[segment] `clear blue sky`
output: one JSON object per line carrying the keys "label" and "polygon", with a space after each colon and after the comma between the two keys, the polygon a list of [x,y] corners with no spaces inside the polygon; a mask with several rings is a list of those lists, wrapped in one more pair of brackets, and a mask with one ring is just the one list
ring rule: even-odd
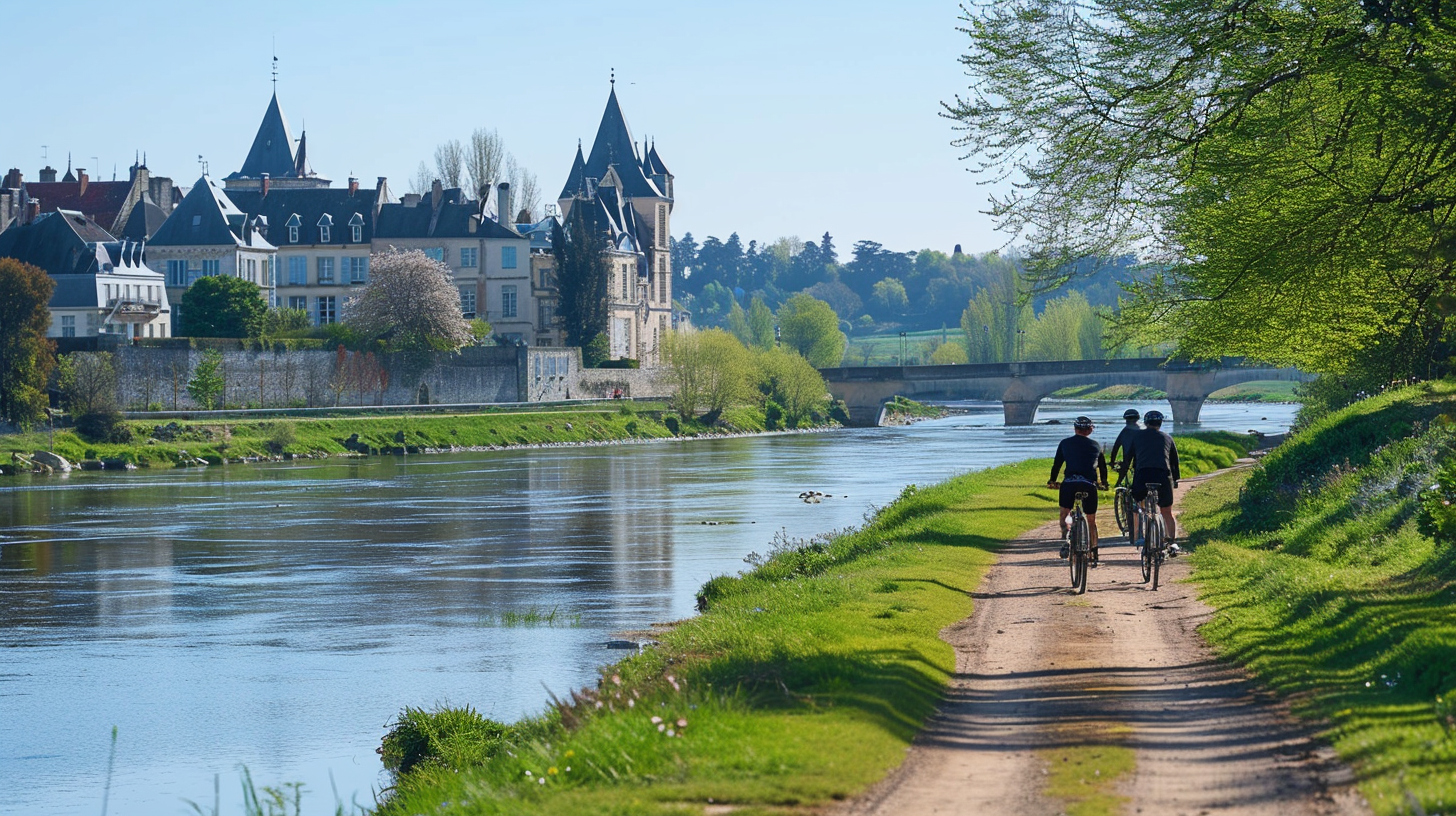
{"label": "clear blue sky", "polygon": [[50,164],[64,170],[67,151],[97,179],[125,173],[137,149],[146,151],[153,171],[189,185],[198,177],[201,153],[218,179],[240,167],[268,101],[273,41],[280,60],[279,97],[295,137],[306,122],[313,167],[340,185],[351,172],[368,184],[387,175],[397,196],[407,190],[416,166],[445,138],[465,138],[476,126],[496,127],[517,158],[536,174],[547,200],[554,200],[565,180],[578,138],[590,143],[608,93],[608,69],[616,67],[618,92],[635,137],[652,136],[677,180],[674,232],[769,241],[784,234],[812,240],[829,230],[843,252],[857,239],[874,239],[893,249],[990,250],[1006,241],[984,214],[988,189],[967,172],[939,107],[967,84],[956,59],[963,47],[957,2],[663,2],[597,3],[393,2],[358,0],[314,3],[46,2],[7,3],[4,13],[12,78],[5,91],[8,126],[0,129],[0,161],[35,179],[47,144]]}

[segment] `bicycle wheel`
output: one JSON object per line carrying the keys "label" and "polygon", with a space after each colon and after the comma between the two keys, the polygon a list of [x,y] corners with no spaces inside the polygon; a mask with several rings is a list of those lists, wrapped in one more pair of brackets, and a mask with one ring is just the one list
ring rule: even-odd
{"label": "bicycle wheel", "polygon": [[1131,521],[1130,492],[1119,488],[1114,494],[1114,502],[1115,520],[1120,531],[1125,535],[1130,534]]}
{"label": "bicycle wheel", "polygon": [[1081,517],[1073,532],[1073,585],[1078,594],[1086,593],[1090,554],[1089,548],[1090,532],[1085,517]]}
{"label": "bicycle wheel", "polygon": [[1151,580],[1153,561],[1152,551],[1148,547],[1144,546],[1140,553],[1140,558],[1143,583],[1147,583]]}
{"label": "bicycle wheel", "polygon": [[1079,553],[1077,545],[1079,525],[1074,517],[1068,538],[1069,553],[1068,562],[1072,587],[1076,588],[1078,584],[1078,567],[1077,562]]}
{"label": "bicycle wheel", "polygon": [[1156,591],[1159,587],[1159,581],[1160,567],[1163,560],[1163,539],[1164,531],[1162,518],[1156,516],[1149,522],[1149,532],[1145,545],[1147,550],[1152,551],[1152,589]]}

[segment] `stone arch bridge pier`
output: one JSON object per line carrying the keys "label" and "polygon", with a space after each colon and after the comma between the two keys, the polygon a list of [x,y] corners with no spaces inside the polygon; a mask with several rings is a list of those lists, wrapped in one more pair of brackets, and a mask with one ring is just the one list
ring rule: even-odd
{"label": "stone arch bridge pier", "polygon": [[1198,423],[1203,403],[1211,393],[1235,384],[1252,381],[1307,381],[1313,377],[1296,369],[1250,364],[1234,357],[1201,363],[1169,361],[1163,358],[1131,358],[1125,359],[928,366],[847,367],[820,369],[832,394],[847,404],[852,425],[861,426],[879,425],[886,402],[899,395],[918,400],[974,400],[1001,401],[1007,426],[1033,424],[1040,401],[1060,389],[1077,386],[1137,385],[1163,390],[1172,406],[1172,420],[1179,425]]}

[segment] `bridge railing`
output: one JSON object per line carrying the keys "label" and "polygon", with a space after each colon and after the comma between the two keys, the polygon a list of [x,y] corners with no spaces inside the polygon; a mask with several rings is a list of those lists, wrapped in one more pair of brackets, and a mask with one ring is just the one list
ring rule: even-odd
{"label": "bridge railing", "polygon": [[1122,358],[1070,361],[1034,361],[1011,363],[845,367],[824,368],[819,371],[826,380],[842,382],[859,381],[916,380],[960,378],[1071,375],[1113,373],[1132,373],[1161,370],[1174,371],[1204,371],[1224,368],[1269,367],[1265,364],[1248,362],[1243,358],[1229,357],[1206,361],[1192,362],[1157,358]]}

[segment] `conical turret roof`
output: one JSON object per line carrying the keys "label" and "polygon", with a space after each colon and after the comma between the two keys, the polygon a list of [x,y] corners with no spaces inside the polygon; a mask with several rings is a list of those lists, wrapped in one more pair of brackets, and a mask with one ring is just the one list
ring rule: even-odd
{"label": "conical turret roof", "polygon": [[228,179],[249,178],[260,178],[264,172],[275,178],[294,176],[296,168],[290,133],[275,92],[272,97],[248,155],[239,171],[229,176]]}
{"label": "conical turret roof", "polygon": [[585,170],[586,164],[581,147],[580,142],[567,180],[558,199],[567,199],[585,191]]}
{"label": "conical turret roof", "polygon": [[609,166],[615,166],[623,182],[622,191],[628,197],[656,197],[662,195],[643,174],[642,163],[619,103],[613,86],[595,139],[584,170],[584,175],[589,178],[602,178]]}

